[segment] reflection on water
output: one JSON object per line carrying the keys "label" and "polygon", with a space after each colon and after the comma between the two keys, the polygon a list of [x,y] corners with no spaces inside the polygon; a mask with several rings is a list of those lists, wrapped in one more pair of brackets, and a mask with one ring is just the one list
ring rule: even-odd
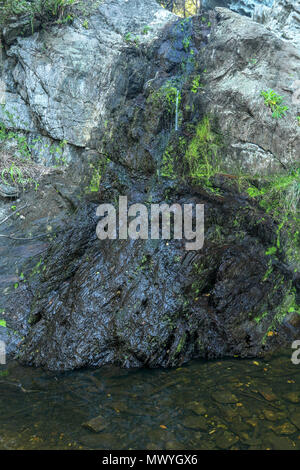
{"label": "reflection on water", "polygon": [[[267,360],[226,360],[210,362],[196,361],[177,369],[169,370],[121,370],[114,367],[59,374],[23,367],[15,363],[0,368],[0,449],[189,449],[300,449],[300,367],[292,364],[290,351]],[[90,425],[101,432],[95,432],[82,424],[94,419]]]}

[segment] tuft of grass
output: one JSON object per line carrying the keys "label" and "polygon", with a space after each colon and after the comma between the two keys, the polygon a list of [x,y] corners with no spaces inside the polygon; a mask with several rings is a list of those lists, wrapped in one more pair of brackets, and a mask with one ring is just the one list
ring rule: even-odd
{"label": "tuft of grass", "polygon": [[22,0],[2,0],[0,3],[0,23],[5,23],[12,17],[27,15],[30,15],[32,23],[35,18],[41,19],[45,23],[53,21],[57,21],[61,22],[67,18],[72,19],[70,14],[69,9],[73,4],[77,3],[77,0],[36,0],[32,1]]}
{"label": "tuft of grass", "polygon": [[38,164],[30,160],[25,160],[0,150],[0,182],[21,189],[32,187],[36,190],[38,189],[40,179],[45,175],[53,171],[53,169]]}
{"label": "tuft of grass", "polygon": [[[0,121],[0,182],[21,189],[32,187],[37,190],[39,185],[38,181],[45,175],[50,173],[55,168],[49,168],[41,164],[34,162],[32,158],[32,150],[35,145],[29,145],[25,136],[7,128],[5,124]],[[63,141],[57,145],[50,148],[49,153],[54,156],[58,166],[61,167],[65,162],[63,156],[63,150],[67,142]],[[10,122],[12,128],[16,127],[12,115],[6,110],[4,105],[1,105],[4,112]],[[16,147],[16,154],[5,150],[7,142],[13,142]]]}
{"label": "tuft of grass", "polygon": [[201,122],[197,125],[195,135],[190,142],[187,148],[184,158],[185,173],[196,183],[204,182],[207,186],[211,185],[210,181],[213,176],[220,171],[219,156],[219,151],[221,147],[220,137],[212,130],[210,118],[206,115]]}
{"label": "tuft of grass", "polygon": [[29,16],[33,33],[34,29],[35,20],[37,20],[44,26],[50,24],[65,24],[73,21],[76,16],[89,16],[97,7],[102,1],[102,0],[28,0],[0,0],[0,26],[4,26],[11,18]]}

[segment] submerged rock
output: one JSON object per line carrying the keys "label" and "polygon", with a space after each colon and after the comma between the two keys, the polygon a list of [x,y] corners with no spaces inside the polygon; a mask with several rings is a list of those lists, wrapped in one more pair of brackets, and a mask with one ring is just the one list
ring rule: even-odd
{"label": "submerged rock", "polygon": [[199,416],[188,416],[190,417],[186,417],[183,421],[183,424],[185,427],[197,430],[206,431],[208,430],[208,424],[207,420],[203,417]]}
{"label": "submerged rock", "polygon": [[238,402],[238,401],[237,397],[233,394],[229,392],[223,391],[225,392],[219,391],[221,392],[216,392],[212,393],[212,395],[213,399],[222,404],[234,404]]}
{"label": "submerged rock", "polygon": [[286,422],[282,424],[277,426],[271,426],[271,429],[278,435],[289,435],[294,434],[297,432],[297,428],[292,424],[288,422]]}
{"label": "submerged rock", "polygon": [[216,443],[219,448],[223,449],[227,449],[231,447],[237,442],[239,441],[239,437],[234,434],[230,432],[225,430],[222,434],[217,434],[216,437]]}

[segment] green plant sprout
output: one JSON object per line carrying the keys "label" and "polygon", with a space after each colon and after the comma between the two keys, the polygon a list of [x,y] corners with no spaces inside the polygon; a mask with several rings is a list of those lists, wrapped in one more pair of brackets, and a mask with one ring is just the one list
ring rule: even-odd
{"label": "green plant sprout", "polygon": [[195,94],[198,92],[199,88],[202,88],[203,86],[200,82],[200,75],[198,75],[193,79],[192,83],[191,92]]}
{"label": "green plant sprout", "polygon": [[22,172],[19,167],[17,167],[13,162],[10,167],[2,170],[1,176],[3,183],[8,185],[8,179],[10,179],[13,184],[20,183],[18,184],[23,184],[24,182],[23,176]]}
{"label": "green plant sprout", "polygon": [[265,105],[271,109],[272,111],[272,117],[276,119],[278,119],[284,117],[289,108],[286,106],[282,104],[284,99],[281,95],[277,94],[275,91],[270,89],[270,90],[261,92],[261,96],[263,96]]}
{"label": "green plant sprout", "polygon": [[147,35],[151,29],[148,25],[144,27],[142,31],[143,36],[144,35]]}

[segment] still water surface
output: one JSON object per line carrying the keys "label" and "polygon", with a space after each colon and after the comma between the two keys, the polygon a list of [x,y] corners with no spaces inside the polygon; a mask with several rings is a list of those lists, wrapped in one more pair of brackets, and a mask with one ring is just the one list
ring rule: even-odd
{"label": "still water surface", "polygon": [[[96,370],[83,370],[66,373],[56,373],[23,367],[14,362],[0,368],[0,449],[189,449],[300,449],[300,367],[291,363],[291,350],[264,360],[250,360],[194,361],[178,369],[166,370],[122,370],[111,366]],[[82,425],[95,417],[102,430],[97,433]]]}

